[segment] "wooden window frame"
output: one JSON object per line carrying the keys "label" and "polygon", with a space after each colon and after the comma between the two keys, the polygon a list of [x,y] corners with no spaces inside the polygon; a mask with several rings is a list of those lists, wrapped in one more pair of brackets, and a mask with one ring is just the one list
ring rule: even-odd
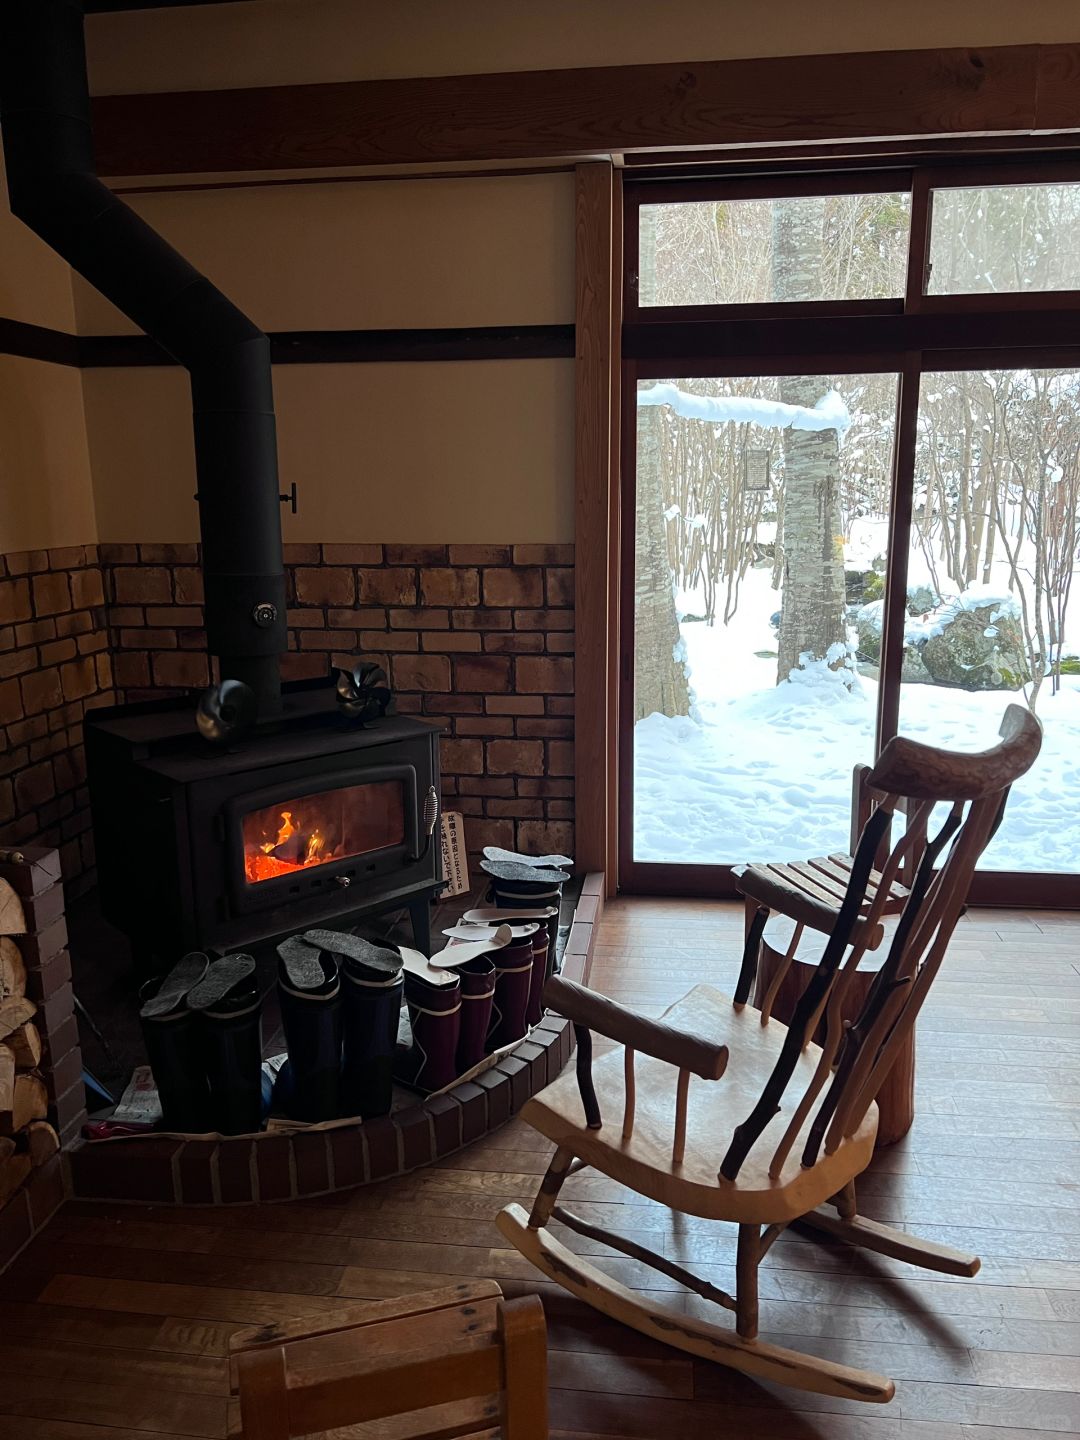
{"label": "wooden window frame", "polygon": [[[617,794],[614,812],[615,837],[607,836],[608,862],[615,851],[618,876],[609,876],[609,891],[729,898],[735,894],[730,865],[653,864],[633,858],[633,567],[625,558],[633,555],[637,382],[686,374],[712,377],[790,374],[896,372],[898,385],[883,641],[883,670],[892,658],[893,684],[879,687],[877,750],[897,729],[900,699],[897,658],[902,650],[915,441],[921,376],[928,373],[989,368],[1080,368],[1080,344],[1074,340],[1080,291],[927,296],[924,287],[934,189],[1080,180],[1080,163],[1033,159],[981,164],[963,155],[954,164],[851,171],[843,168],[801,176],[786,172],[731,180],[656,180],[628,174],[625,187],[625,263],[621,283],[623,310],[620,444],[621,472],[618,561],[612,554],[608,579],[611,604],[629,620],[622,625],[615,697]],[[727,306],[638,307],[636,288],[638,208],[649,201],[756,198],[875,192],[906,187],[910,183],[912,214],[905,295],[896,300],[829,301]],[[991,871],[976,877],[972,899],[1002,904],[1080,906],[1076,875]]]}

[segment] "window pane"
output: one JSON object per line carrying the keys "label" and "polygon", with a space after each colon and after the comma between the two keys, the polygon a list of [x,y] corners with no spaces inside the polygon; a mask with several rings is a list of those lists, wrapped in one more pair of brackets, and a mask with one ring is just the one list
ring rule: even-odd
{"label": "window pane", "polygon": [[[639,383],[635,552],[634,860],[710,864],[803,858],[847,848],[853,764],[873,757],[879,649],[873,625],[884,592],[890,488],[889,481],[897,387],[895,374],[724,379],[699,378]],[[869,638],[863,641],[859,621],[866,611]]]}
{"label": "window pane", "polygon": [[641,306],[700,305],[898,297],[904,294],[910,219],[910,195],[891,193],[727,201],[699,201],[640,206],[639,263],[639,302]]}
{"label": "window pane", "polygon": [[1080,289],[1080,245],[1077,241],[1077,228],[1080,221],[1080,182],[934,190],[933,194],[928,294],[999,293]]}
{"label": "window pane", "polygon": [[1013,788],[1002,825],[981,862],[983,868],[1016,871],[1080,872],[1080,865],[1080,627],[1080,372],[1016,370],[926,374],[921,391],[899,727],[902,733],[949,748],[975,751],[996,743],[998,726],[1007,703],[1030,704],[1044,725],[1044,744],[1036,765]]}

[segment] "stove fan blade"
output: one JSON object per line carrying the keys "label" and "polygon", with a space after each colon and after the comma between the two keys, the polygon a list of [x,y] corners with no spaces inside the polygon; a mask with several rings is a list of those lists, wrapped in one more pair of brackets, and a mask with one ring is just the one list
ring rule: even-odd
{"label": "stove fan blade", "polygon": [[208,688],[200,695],[196,711],[196,724],[201,735],[212,743],[223,744],[240,739],[253,725],[256,719],[257,703],[253,690],[244,682],[228,679]]}
{"label": "stove fan blade", "polygon": [[361,661],[351,670],[339,669],[336,687],[338,704],[345,715],[352,720],[363,723],[380,718],[388,712],[392,699],[392,695],[386,674],[382,667],[373,662]]}

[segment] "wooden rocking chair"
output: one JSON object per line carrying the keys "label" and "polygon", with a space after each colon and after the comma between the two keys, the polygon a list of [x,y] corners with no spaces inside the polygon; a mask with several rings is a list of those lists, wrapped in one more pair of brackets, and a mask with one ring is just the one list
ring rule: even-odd
{"label": "wooden rocking chair", "polygon": [[[854,1181],[871,1160],[878,1120],[874,1096],[927,996],[963,907],[975,864],[1001,820],[1009,786],[1037,759],[1042,729],[1030,711],[1011,704],[1001,726],[1002,743],[978,755],[947,752],[899,736],[889,742],[867,780],[882,797],[859,838],[844,899],[816,970],[786,1026],[748,1005],[758,953],[748,946],[733,1001],[710,986],[698,986],[656,1022],[577,985],[554,978],[544,991],[547,1006],[575,1023],[578,1076],[564,1075],[527,1103],[522,1115],[558,1146],[531,1211],[511,1203],[497,1217],[500,1231],[547,1276],[606,1314],[671,1345],[767,1380],[853,1399],[887,1402],[895,1392],[891,1379],[758,1341],[757,1271],[768,1249],[790,1223],[799,1222],[891,1257],[951,1275],[973,1276],[980,1260],[857,1216]],[[730,1295],[647,1248],[588,1223],[556,1203],[566,1176],[587,1165],[678,1212],[737,1223],[736,1294]],[[551,1219],[651,1266],[735,1314],[735,1330],[689,1317],[614,1282],[555,1238],[546,1227]],[[903,864],[913,878],[886,957],[856,1022],[845,1028],[839,1018],[843,996]],[[870,906],[864,893],[893,813],[905,800],[909,823],[883,863]],[[592,1064],[592,1030],[623,1045]],[[940,801],[950,806],[941,825],[927,824]],[[824,1045],[809,1041],[824,1017]]]}

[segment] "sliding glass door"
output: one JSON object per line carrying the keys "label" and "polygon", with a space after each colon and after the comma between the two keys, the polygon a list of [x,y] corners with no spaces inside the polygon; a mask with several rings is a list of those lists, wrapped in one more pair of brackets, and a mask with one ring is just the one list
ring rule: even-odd
{"label": "sliding glass door", "polygon": [[1058,252],[1080,211],[1080,185],[1067,175],[1027,184],[1022,174],[902,173],[630,188],[624,333],[623,682],[620,699],[620,883],[624,888],[731,894],[730,867],[747,861],[803,858],[848,849],[853,766],[870,762],[896,730],[961,750],[991,745],[1007,702],[1029,705],[1042,719],[1047,737],[1039,765],[1018,786],[983,868],[994,897],[1080,904],[1080,600],[1072,584],[1080,565],[1080,350],[1057,344],[1065,314],[1078,321],[1075,267]]}

